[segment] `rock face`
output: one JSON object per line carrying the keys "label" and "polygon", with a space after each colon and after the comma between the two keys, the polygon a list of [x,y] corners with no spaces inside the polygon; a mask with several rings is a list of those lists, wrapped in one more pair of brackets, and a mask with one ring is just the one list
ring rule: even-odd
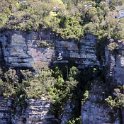
{"label": "rock face", "polygon": [[61,116],[60,119],[61,117],[61,124],[65,124],[71,119],[73,110],[74,109],[74,105],[69,99],[65,105],[64,110],[64,111]]}
{"label": "rock face", "polygon": [[40,99],[30,99],[26,102],[28,102],[28,106],[21,116],[16,115],[12,122],[14,124],[58,124],[56,119],[55,119],[54,115],[50,114],[50,108],[51,102],[48,100],[44,98]]}
{"label": "rock face", "polygon": [[10,103],[9,105],[9,100],[5,99],[2,97],[0,97],[0,124],[10,124],[11,122],[11,116],[10,105],[9,107]]}
{"label": "rock face", "polygon": [[[82,69],[89,66],[89,67],[94,66],[98,66],[99,64],[99,63],[96,56],[96,48],[95,50],[96,44],[96,40],[95,36],[88,34],[78,43],[65,41],[56,41],[55,43],[56,57],[56,61],[54,62],[59,63],[59,62],[62,63],[67,62],[65,61],[64,60],[70,61],[70,60],[74,62],[77,66],[77,67]],[[60,54],[62,56],[61,60],[59,59],[60,55],[59,57]]]}
{"label": "rock face", "polygon": [[54,65],[56,63],[62,63],[65,61],[69,62],[67,61],[73,60],[76,65],[80,68],[82,68],[86,66],[90,66],[99,65],[98,61],[97,60],[95,48],[96,44],[96,40],[95,36],[89,34],[84,37],[86,38],[83,39],[78,43],[71,41],[63,41],[59,39],[53,37],[49,31],[48,31],[45,33],[44,31],[38,32],[32,32],[34,31],[27,33],[28,32],[12,31],[7,31],[3,33],[1,33],[0,38],[0,43],[2,48],[3,56],[5,63],[7,67],[16,68],[32,68],[34,69],[41,68],[49,66],[53,61]]}
{"label": "rock face", "polygon": [[124,75],[124,46],[123,42],[116,42],[112,41],[118,45],[118,47],[114,53],[110,51],[107,49],[106,49],[105,53],[106,51],[106,65],[109,65],[109,76],[112,76],[113,80],[117,82],[116,83],[120,85],[124,85],[124,81],[123,83],[124,78],[123,73]]}
{"label": "rock face", "polygon": [[[96,44],[97,44],[95,36],[88,34],[82,39],[78,43],[74,41],[63,41],[65,40],[55,38],[53,34],[49,31],[44,30],[42,31],[36,32],[6,31],[0,34],[0,62],[5,62],[4,65],[10,68],[21,69],[31,69],[35,70],[58,64],[62,64],[66,65],[72,62],[80,69],[85,69],[83,68],[89,67],[100,66],[96,54]],[[3,107],[7,109],[7,113],[6,113],[0,109],[0,124],[9,124],[10,120],[12,124],[57,124],[59,120],[56,120],[54,116],[49,113],[50,107],[50,101],[45,99],[30,99],[28,102],[28,106],[21,116],[17,115],[11,118],[11,116],[8,108],[4,106]],[[119,124],[119,121],[117,121],[112,110],[106,105],[101,103],[105,98],[104,93],[105,91],[104,86],[94,84],[91,89],[89,98],[86,103],[82,107],[81,114],[82,124],[107,124],[109,123],[114,124]],[[106,65],[110,65],[109,76],[113,76],[119,84],[123,84],[124,65],[123,46],[121,43],[121,50],[117,55],[110,54],[110,51],[106,50]],[[74,106],[67,103],[65,110],[61,117],[62,119],[61,124],[66,124],[70,118],[70,114],[73,107]],[[0,99],[0,102],[4,100]],[[3,119],[3,113],[5,114]],[[0,106],[2,107],[2,102]]]}
{"label": "rock face", "polygon": [[6,65],[6,66],[14,68],[34,68],[38,63],[38,66],[43,67],[43,64],[49,64],[50,62],[51,56],[54,51],[52,49],[42,48],[38,48],[37,43],[36,45],[37,36],[38,38],[38,33],[34,32],[28,33],[17,31],[13,31],[9,32],[6,32],[2,34],[1,33],[0,42],[2,47],[3,55]]}
{"label": "rock face", "polygon": [[[113,41],[113,43],[116,43],[118,47],[116,48],[114,52],[110,51],[109,51],[107,48],[105,52],[106,54],[106,61],[107,63],[105,64],[109,65],[109,71],[108,71],[110,75],[108,76],[111,76],[113,80],[114,84],[114,85],[118,85],[123,86],[124,84],[124,45],[123,41]],[[122,123],[124,123],[124,108],[121,109]],[[124,93],[124,91],[121,92]]]}
{"label": "rock face", "polygon": [[27,54],[27,50],[28,48],[24,38],[23,35],[22,35],[18,33],[7,32],[7,36],[5,35],[1,35],[0,41],[1,41],[3,53],[4,59],[6,63],[7,66],[12,67],[19,67],[17,68],[24,67],[31,67],[32,58]]}
{"label": "rock face", "polygon": [[104,103],[105,95],[105,86],[103,84],[99,84],[98,82],[94,85],[93,85],[90,91],[89,97],[87,101],[86,101],[82,107],[81,116],[82,114],[82,124],[120,124],[120,123],[117,118],[117,116],[113,110],[108,106]]}

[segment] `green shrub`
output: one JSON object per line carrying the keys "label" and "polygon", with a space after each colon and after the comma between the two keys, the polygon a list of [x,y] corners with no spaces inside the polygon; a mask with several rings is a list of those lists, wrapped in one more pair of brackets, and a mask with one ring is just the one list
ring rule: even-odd
{"label": "green shrub", "polygon": [[67,124],[83,124],[81,122],[81,118],[78,118],[70,120]]}
{"label": "green shrub", "polygon": [[[122,86],[119,88],[114,89],[114,96],[107,96],[109,97],[104,100],[110,105],[110,107],[115,108],[123,108],[124,106],[124,96],[123,92],[124,90],[124,86]],[[122,91],[122,92],[121,93],[121,91]]]}
{"label": "green shrub", "polygon": [[[68,80],[64,80],[61,72],[59,69],[60,68],[56,68],[54,72],[54,76],[56,77],[57,81],[49,90],[49,94],[53,102],[51,109],[51,112],[54,113],[55,116],[58,117],[60,116],[64,109],[64,106],[67,100],[69,100],[72,96],[74,90],[78,82],[75,79],[75,78],[77,74],[76,71],[77,73],[77,69],[74,67],[73,67],[70,72],[72,73],[70,74],[69,75]],[[70,77],[73,76],[75,77]]]}
{"label": "green shrub", "polygon": [[25,89],[26,91],[26,95],[27,93],[28,98],[40,98],[44,95],[48,96],[48,92],[49,88],[53,86],[56,82],[56,80],[52,75],[52,71],[50,70],[41,70],[36,76],[28,79],[24,81],[24,82],[28,84]]}

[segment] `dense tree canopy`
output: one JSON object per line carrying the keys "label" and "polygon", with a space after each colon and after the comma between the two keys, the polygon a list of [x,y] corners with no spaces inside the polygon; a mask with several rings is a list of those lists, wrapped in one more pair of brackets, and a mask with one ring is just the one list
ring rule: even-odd
{"label": "dense tree canopy", "polygon": [[47,27],[51,28],[54,32],[58,33],[62,38],[68,39],[72,39],[72,38],[77,40],[80,39],[86,32],[92,33],[98,36],[98,38],[105,37],[111,37],[121,39],[123,39],[123,32],[120,26],[123,22],[122,20],[115,18],[116,17],[118,12],[116,8],[118,8],[115,6],[122,6],[124,1],[120,0],[113,0],[109,2],[108,2],[101,0],[5,0],[0,2],[0,26],[1,28],[6,27],[10,29],[31,30],[38,30],[41,26],[47,28]]}

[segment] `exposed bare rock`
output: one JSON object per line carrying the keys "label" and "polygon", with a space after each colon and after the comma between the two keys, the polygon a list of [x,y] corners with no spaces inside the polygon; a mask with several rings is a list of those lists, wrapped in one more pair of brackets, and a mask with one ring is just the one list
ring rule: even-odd
{"label": "exposed bare rock", "polygon": [[82,117],[82,124],[120,124],[120,121],[119,123],[117,112],[115,115],[115,112],[107,105],[106,105],[104,101],[105,97],[105,91],[106,93],[105,86],[103,84],[95,83],[97,84],[93,84],[91,89],[90,91],[89,98],[84,104],[83,106],[82,104],[82,109],[81,113]]}

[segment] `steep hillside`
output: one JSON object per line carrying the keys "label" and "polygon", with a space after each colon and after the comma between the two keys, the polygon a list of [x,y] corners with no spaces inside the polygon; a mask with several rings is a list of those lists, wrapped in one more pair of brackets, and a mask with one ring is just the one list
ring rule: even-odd
{"label": "steep hillside", "polygon": [[124,0],[0,0],[0,104],[0,124],[111,124],[124,124],[124,66]]}

